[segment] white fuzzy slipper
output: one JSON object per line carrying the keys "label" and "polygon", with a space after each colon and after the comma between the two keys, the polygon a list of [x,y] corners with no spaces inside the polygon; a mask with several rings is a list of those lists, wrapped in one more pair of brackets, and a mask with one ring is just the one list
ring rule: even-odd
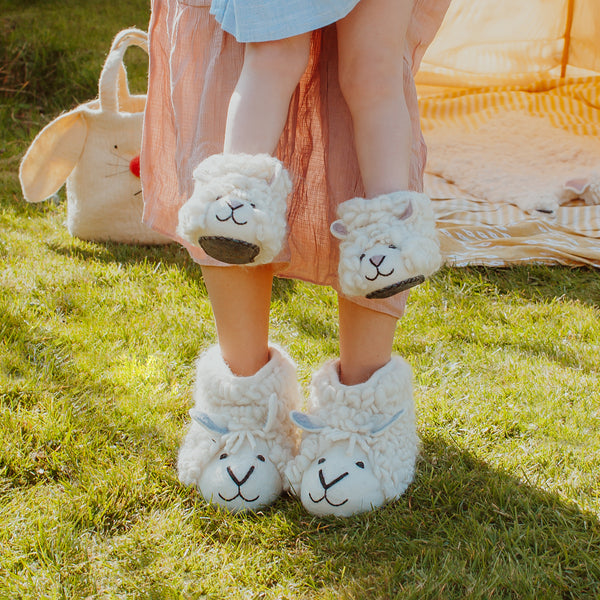
{"label": "white fuzzy slipper", "polygon": [[409,191],[400,191],[371,199],[355,198],[342,203],[338,208],[339,219],[331,225],[331,233],[341,241],[338,273],[341,291],[348,296],[365,296],[369,298],[386,298],[419,284],[439,269],[441,262],[440,246],[430,199],[425,194]]}
{"label": "white fuzzy slipper", "polygon": [[298,407],[300,399],[295,367],[290,357],[281,349],[274,346],[270,347],[270,361],[251,377],[236,377],[224,361],[219,348],[215,345],[198,359],[194,394],[195,406],[190,412],[192,422],[179,452],[178,471],[181,482],[187,485],[195,485],[204,499],[222,506],[233,512],[244,510],[256,510],[272,503],[287,486],[287,480],[283,477],[284,469],[297,451],[297,433],[288,416],[290,410]]}
{"label": "white fuzzy slipper", "polygon": [[312,514],[323,515],[348,516],[370,510],[396,498],[402,494],[413,479],[418,447],[412,389],[412,372],[410,366],[400,357],[394,356],[389,363],[374,373],[367,382],[352,386],[345,386],[339,382],[339,360],[327,362],[313,377],[308,414],[292,411],[291,419],[304,431],[299,453],[286,468],[286,474],[292,491],[300,497],[305,508]]}
{"label": "white fuzzy slipper", "polygon": [[287,198],[292,188],[290,177],[280,161],[270,155],[218,154],[209,157],[197,166],[193,173],[195,185],[193,194],[180,209],[177,233],[184,239],[203,248],[208,255],[224,263],[257,265],[272,262],[282,249],[287,231]]}

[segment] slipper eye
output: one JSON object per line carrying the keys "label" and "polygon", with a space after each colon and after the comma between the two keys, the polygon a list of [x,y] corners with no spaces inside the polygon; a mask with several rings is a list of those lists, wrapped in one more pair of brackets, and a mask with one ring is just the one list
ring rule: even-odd
{"label": "slipper eye", "polygon": [[361,261],[364,259],[365,255],[365,253],[363,253],[359,258],[360,262]]}
{"label": "slipper eye", "polygon": [[393,245],[392,245],[387,246],[391,249],[397,249],[397,246]]}
{"label": "slipper eye", "polygon": [[262,454],[258,454],[260,455],[257,455],[258,460],[262,462],[265,462],[266,459],[265,458]]}
{"label": "slipper eye", "polygon": [[355,463],[359,468],[364,469],[365,467],[364,463],[363,461],[359,461]]}
{"label": "slipper eye", "polygon": [[318,460],[318,464],[322,464],[324,463],[326,459],[325,458],[321,458]]}
{"label": "slipper eye", "polygon": [[219,459],[222,460],[228,457],[228,454],[226,453],[224,453],[220,455]]}

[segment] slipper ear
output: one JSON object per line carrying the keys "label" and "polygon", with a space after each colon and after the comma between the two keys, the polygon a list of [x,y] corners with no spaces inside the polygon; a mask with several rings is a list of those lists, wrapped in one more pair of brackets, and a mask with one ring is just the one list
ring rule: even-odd
{"label": "slipper ear", "polygon": [[587,178],[575,178],[577,179],[572,179],[564,183],[564,189],[574,192],[579,198],[586,190],[590,184],[590,180]]}
{"label": "slipper ear", "polygon": [[293,410],[289,414],[290,418],[295,425],[301,429],[307,432],[314,432],[319,431],[325,428],[325,424],[320,422],[312,416],[306,414],[298,411]]}
{"label": "slipper ear", "polygon": [[288,173],[280,161],[276,161],[272,168],[272,172],[267,181],[273,193],[279,196],[286,197],[289,195],[292,189],[292,182]]}
{"label": "slipper ear", "polygon": [[338,239],[342,240],[346,238],[348,234],[347,226],[340,220],[336,220],[331,224],[330,229],[331,234]]}
{"label": "slipper ear", "polygon": [[40,202],[56,193],[64,183],[76,165],[83,150],[87,134],[87,125],[84,113],[77,109],[59,117],[46,126],[36,137],[25,155],[20,165],[19,176],[24,197],[28,202]]}
{"label": "slipper ear", "polygon": [[390,418],[382,422],[374,423],[370,431],[371,435],[376,435],[382,433],[388,429],[404,414],[405,410],[402,409],[396,413]]}
{"label": "slipper ear", "polygon": [[193,420],[200,425],[209,432],[213,432],[222,435],[229,433],[229,429],[226,425],[224,426],[218,425],[213,418],[208,414],[202,411],[200,411],[194,408],[195,409],[190,409],[189,413]]}

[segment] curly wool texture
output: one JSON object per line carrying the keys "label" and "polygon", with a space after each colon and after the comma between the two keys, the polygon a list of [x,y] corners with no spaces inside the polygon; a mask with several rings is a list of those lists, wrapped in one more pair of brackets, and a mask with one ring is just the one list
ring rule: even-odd
{"label": "curly wool texture", "polygon": [[[304,432],[299,453],[285,470],[291,490],[299,496],[303,474],[316,459],[342,439],[354,444],[360,436],[360,445],[366,452],[374,473],[381,484],[386,501],[390,501],[403,493],[413,479],[419,442],[416,430],[416,421],[412,390],[412,369],[401,357],[393,356],[389,363],[374,373],[367,382],[352,386],[345,386],[339,382],[339,359],[327,362],[313,377],[308,413],[327,427],[314,433]],[[381,434],[364,434],[374,423],[386,421],[400,410],[404,411],[398,420]]]}
{"label": "curly wool texture", "polygon": [[[340,245],[340,258],[338,274],[342,290],[349,295],[365,295],[369,284],[360,273],[360,258],[363,253],[377,244],[393,245],[400,249],[402,262],[408,274],[430,276],[441,267],[440,246],[431,201],[427,195],[411,191],[400,191],[394,193],[382,195],[372,199],[354,198],[343,203],[338,207],[338,216],[348,230],[348,234]],[[410,216],[403,218],[411,212]]]}
{"label": "curly wool texture", "polygon": [[[238,377],[233,374],[223,359],[219,347],[215,345],[202,355],[197,362],[194,394],[195,408],[209,414],[217,424],[228,428],[229,432],[222,435],[209,432],[193,420],[179,452],[178,469],[180,481],[186,485],[196,484],[206,466],[219,452],[230,449],[244,439],[266,442],[269,450],[269,456],[285,482],[284,469],[295,454],[298,442],[298,435],[288,417],[290,410],[296,409],[301,404],[295,365],[289,356],[278,346],[270,346],[270,361],[252,377]],[[270,415],[270,405],[273,395],[277,397],[276,414]],[[270,421],[270,425],[265,432],[265,425]]]}
{"label": "curly wool texture", "polygon": [[208,208],[216,199],[233,193],[239,198],[243,198],[255,205],[254,217],[256,222],[255,229],[256,241],[261,245],[261,253],[253,264],[263,264],[271,262],[281,251],[287,230],[287,198],[292,188],[291,180],[282,163],[277,159],[267,154],[250,155],[246,154],[218,154],[209,157],[200,163],[193,172],[195,182],[194,193],[179,211],[177,234],[194,245],[198,245],[198,238],[203,235],[211,235],[210,224],[207,220]]}

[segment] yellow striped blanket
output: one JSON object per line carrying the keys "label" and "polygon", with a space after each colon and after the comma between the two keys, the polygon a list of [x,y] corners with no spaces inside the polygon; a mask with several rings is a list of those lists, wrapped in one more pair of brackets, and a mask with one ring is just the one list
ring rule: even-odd
{"label": "yellow striped blanket", "polygon": [[[455,185],[457,178],[444,171],[444,177],[426,171],[425,190],[433,199],[442,243],[442,250],[447,262],[454,265],[481,264],[496,266],[529,262],[555,264],[600,266],[600,205],[588,206],[581,200],[572,200],[560,206],[553,215],[526,212],[514,204],[493,202]],[[472,88],[468,89],[423,87],[419,89],[422,126],[426,140],[429,133],[444,128],[472,131],[482,124],[509,111],[517,111],[524,115],[546,119],[552,125],[572,134],[597,137],[600,133],[600,76],[582,79],[543,81],[528,86]]]}

